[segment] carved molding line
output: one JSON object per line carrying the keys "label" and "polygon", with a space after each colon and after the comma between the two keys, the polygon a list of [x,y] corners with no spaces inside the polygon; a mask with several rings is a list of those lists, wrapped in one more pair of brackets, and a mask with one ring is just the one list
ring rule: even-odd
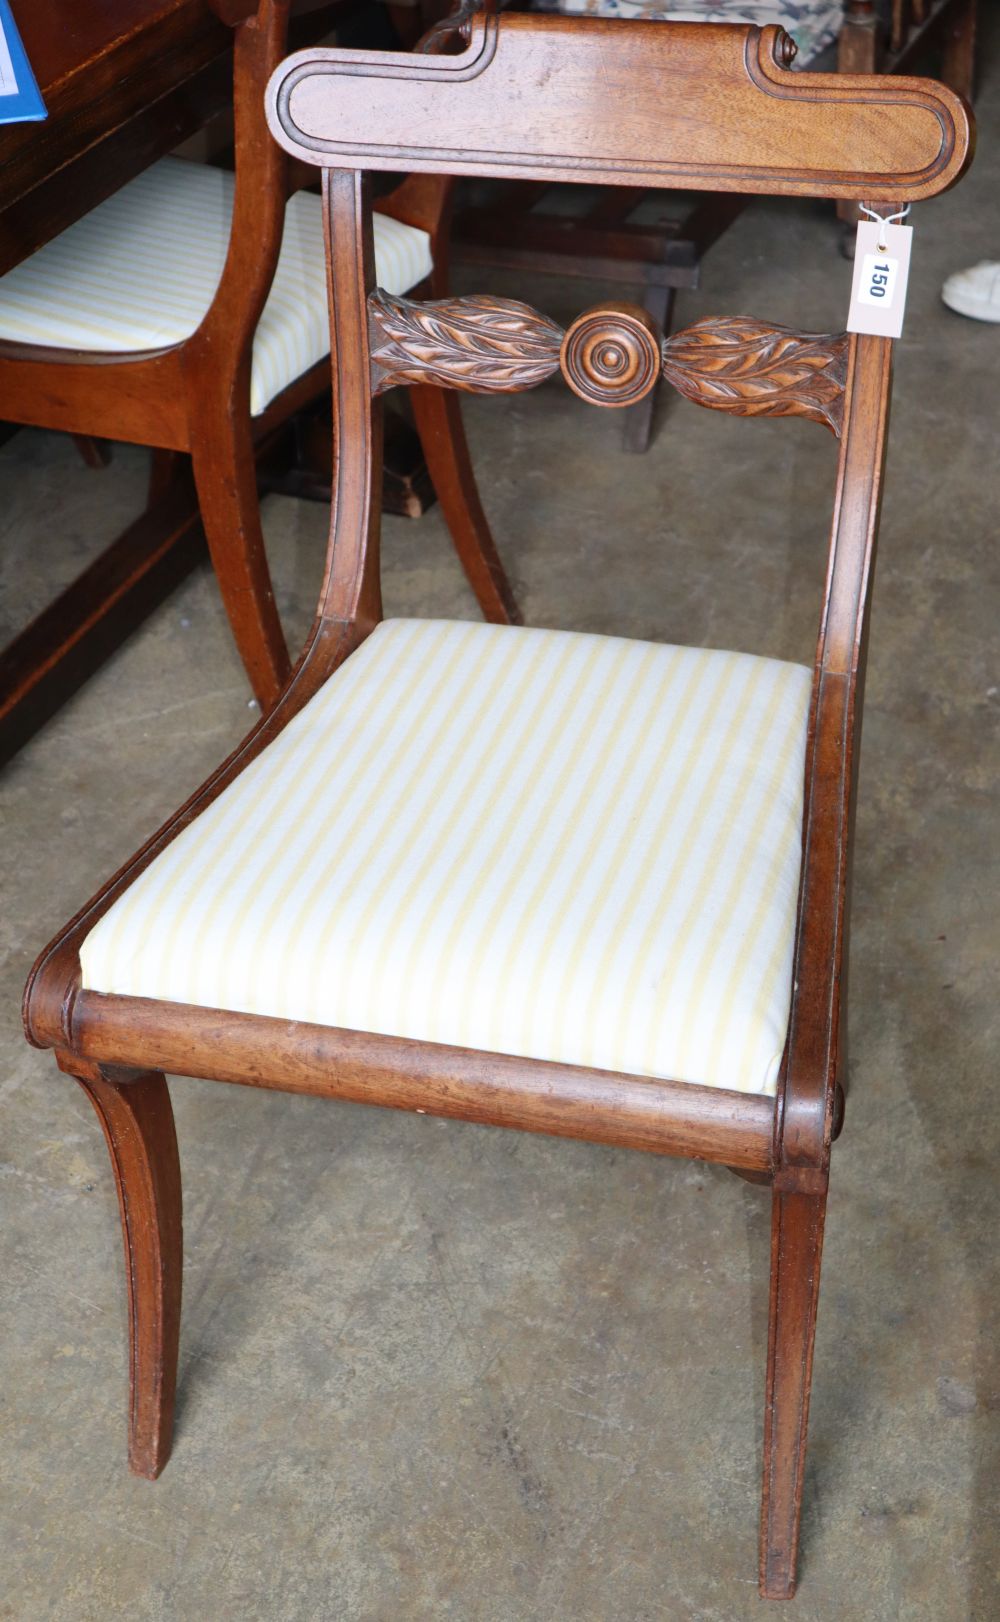
{"label": "carved molding line", "polygon": [[560,358],[560,365],[566,382],[584,400],[602,406],[626,406],[638,402],[655,387],[661,372],[661,338],[654,319],[639,306],[619,306],[606,303],[584,313],[572,323],[564,338]]}
{"label": "carved molding line", "polygon": [[663,341],[652,318],[637,305],[600,305],[578,317],[565,333],[559,325],[522,302],[484,296],[421,302],[390,295],[379,289],[368,297],[372,390],[376,396],[398,384],[431,384],[476,393],[508,393],[531,389],[561,370],[570,387],[586,401],[606,406],[628,406],[650,392],[661,375],[689,400],[706,407],[746,416],[802,416],[826,425],[839,437],[842,427],[849,335],[808,335],[743,317],[705,319]]}
{"label": "carved molding line", "polygon": [[808,334],[769,325],[747,317],[705,319],[665,340],[663,347],[663,375],[683,396],[701,405],[746,416],[802,416],[826,425],[839,438],[842,426],[849,335]]}
{"label": "carved molding line", "polygon": [[[292,55],[273,73],[267,92],[267,117],[277,141],[293,155],[320,166],[483,176],[749,193],[910,202],[940,193],[961,176],[972,143],[968,112],[960,98],[942,86],[911,78],[790,72],[788,38],[777,26],[721,25],[708,32],[680,23],[665,32],[657,22],[636,21],[630,31],[643,41],[629,56],[627,101],[604,92],[607,47],[618,64],[622,59],[601,18],[554,18],[462,8],[421,53],[373,52],[326,46]],[[656,119],[664,73],[675,75],[688,113]],[[567,151],[566,127],[583,115],[580,86],[600,85],[587,108],[585,150]],[[455,55],[437,49],[457,29],[468,45]],[[719,106],[726,106],[725,141],[715,135]],[[560,116],[552,118],[553,84],[559,83]],[[469,85],[471,94],[452,95],[457,84]],[[513,107],[518,117],[505,120],[500,110]]]}

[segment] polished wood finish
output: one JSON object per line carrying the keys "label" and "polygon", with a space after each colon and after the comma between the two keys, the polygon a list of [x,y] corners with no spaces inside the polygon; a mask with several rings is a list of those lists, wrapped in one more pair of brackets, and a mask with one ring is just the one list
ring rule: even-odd
{"label": "polished wood finish", "polygon": [[506,392],[533,387],[549,378],[558,368],[563,328],[520,301],[481,296],[470,296],[421,304],[375,289],[368,301],[373,394],[377,395],[400,383],[432,384],[479,393]]}
{"label": "polished wood finish", "polygon": [[[675,292],[698,286],[701,260],[745,205],[740,196],[715,193],[692,199],[687,208],[653,222],[632,217],[650,194],[646,187],[616,187],[588,207],[567,214],[563,197],[557,210],[548,205],[546,184],[513,181],[492,186],[488,198],[461,209],[456,221],[456,253],[465,261],[572,276],[603,278],[637,290],[645,308],[663,330],[669,330]],[[958,93],[972,99],[976,0],[943,0],[911,10],[905,0],[894,0],[893,43],[888,41],[872,0],[847,0],[838,46],[828,48],[808,71],[807,86],[816,72],[837,65],[843,74],[905,72],[936,48],[942,61],[943,79]],[[624,420],[624,449],[643,453],[650,441],[659,390],[653,390],[631,407]],[[842,218],[857,221],[857,202],[841,200],[837,206]],[[487,0],[483,9],[498,9],[494,0]]]}
{"label": "polished wood finish", "polygon": [[673,1155],[688,1155],[754,1171],[771,1171],[775,1106],[770,1099],[719,1089],[518,1058],[377,1035],[258,1017],[240,1019],[227,1012],[82,992],[74,1001],[67,1028],[74,1050],[90,1060],[367,1103]]}
{"label": "polished wood finish", "polygon": [[[563,18],[475,15],[466,49],[458,55],[424,58],[384,53],[377,76],[359,70],[364,53],[330,49],[293,54],[274,77],[268,91],[269,116],[288,151],[304,160],[332,166],[358,156],[369,170],[408,170],[612,185],[641,179],[648,185],[689,191],[711,186],[727,192],[915,201],[935,194],[957,180],[965,163],[969,124],[966,106],[940,86],[932,96],[923,81],[901,78],[868,82],[864,101],[857,81],[838,74],[798,74],[787,69],[788,35],[776,28],[689,24],[595,22],[586,30],[566,30]],[[559,79],[589,96],[590,120],[567,151],[565,124],[553,115],[551,85]],[[478,114],[484,96],[499,109],[516,105],[517,118],[497,118],[487,146]],[[676,122],[663,107],[664,76],[686,117]],[[337,105],[330,107],[328,83],[337,73]],[[804,148],[812,154],[809,174],[800,161]],[[433,131],[425,141],[414,132]]]}
{"label": "polished wood finish", "polygon": [[179,1340],[182,1275],[182,1229],[180,1169],[172,1111],[166,1082],[161,1073],[84,1065],[78,1057],[57,1056],[61,1065],[75,1076],[93,1104],[107,1141],[118,1194],[125,1255],[129,1349],[129,1384],[128,1459],[133,1473],[155,1480],[170,1456]]}
{"label": "polished wood finish", "polygon": [[800,416],[821,423],[839,437],[842,424],[848,348],[847,335],[818,335],[802,333],[741,317],[703,320],[667,339],[663,347],[663,376],[686,398],[707,407],[745,416]]}
{"label": "polished wood finish", "polygon": [[803,858],[791,1009],[784,1075],[778,1101],[775,1191],[772,1196],[772,1243],[760,1565],[761,1592],[768,1597],[791,1597],[795,1589],[809,1400],[830,1147],[843,1113],[842,1041],[846,1011],[847,908],[855,768],[859,743],[868,606],[880,510],[891,382],[891,340],[854,336],[850,339],[845,412],[827,584],[817,652],[807,759]]}
{"label": "polished wood finish", "polygon": [[[888,26],[873,0],[846,0],[844,21],[837,45],[839,71],[846,73],[906,73],[937,55],[945,83],[957,94],[972,102],[974,83],[977,0],[893,0]],[[861,216],[856,202],[839,201],[838,214],[851,227]]]}
{"label": "polished wood finish", "polygon": [[623,306],[607,302],[583,313],[574,320],[564,335],[559,358],[561,371],[566,382],[580,398],[595,405],[620,408],[634,405],[647,396],[658,383],[663,363],[662,337],[652,317],[638,305]]}
{"label": "polished wood finish", "polygon": [[568,330],[521,301],[473,296],[421,303],[388,295],[377,288],[368,298],[372,393],[376,396],[399,384],[431,384],[472,393],[511,393],[536,387],[560,370],[567,384],[587,403],[627,409],[651,392],[662,374],[685,398],[706,407],[746,416],[799,415],[825,424],[839,437],[842,421],[848,346],[847,335],[808,335],[746,318],[709,318],[664,339],[646,309],[607,301],[577,317]]}
{"label": "polished wood finish", "polygon": [[825,1192],[779,1192],[776,1188],[772,1196],[772,1234],[768,1353],[765,1394],[764,1455],[760,1548],[760,1590],[766,1598],[792,1598],[796,1587],[796,1569],[823,1232],[827,1200]]}
{"label": "polished wood finish", "polygon": [[[762,1512],[761,1592],[777,1599],[794,1591],[821,1247],[831,1147],[843,1114],[845,989],[851,824],[869,603],[884,465],[893,344],[885,338],[799,335],[746,319],[704,323],[655,347],[657,357],[702,405],[756,415],[798,413],[839,431],[839,467],[806,749],[803,851],[787,1045],[775,1099],[241,1014],[99,993],[81,987],[79,948],[94,923],[168,843],[247,766],[366,637],[380,618],[378,488],[383,384],[390,373],[420,389],[477,378],[490,393],[524,386],[522,366],[565,369],[592,389],[623,373],[643,374],[651,324],[616,306],[572,327],[577,345],[527,307],[490,299],[447,301],[446,315],[428,314],[429,347],[422,357],[410,312],[375,294],[367,167],[385,155],[345,139],[357,95],[396,96],[410,108],[410,124],[397,126],[397,144],[418,158],[423,141],[437,154],[448,125],[434,62],[345,52],[317,52],[275,75],[270,112],[275,132],[290,151],[311,150],[322,168],[328,222],[337,466],[327,566],[312,633],[278,705],[213,776],[40,955],[25,992],[25,1024],[30,1041],[59,1050],[62,1065],[84,1079],[170,1070],[713,1160],[771,1186],[773,1228]],[[925,168],[906,183],[939,190],[959,175],[970,151],[967,116],[950,93],[930,83],[838,80],[839,98],[814,103],[788,95],[776,127],[767,92],[751,81],[764,120],[757,151],[749,111],[739,137],[746,171],[734,174],[732,142],[713,178],[722,189],[766,172],[772,191],[837,196],[847,186],[838,132],[900,95],[883,139],[904,170],[921,141]],[[706,30],[678,28],[648,34],[647,117],[673,162],[706,144],[695,125],[746,84],[746,62],[772,58],[760,78],[780,77],[777,31],[735,30],[721,53]],[[524,181],[546,177],[557,142],[565,165],[579,145],[593,155],[603,80],[585,75],[547,77],[550,117],[518,128]],[[634,30],[580,20],[553,22],[516,19],[501,21],[491,60],[501,61],[508,27],[537,74],[555,59],[554,37],[565,34],[579,63],[597,53],[613,84]],[[472,139],[467,165],[475,168],[502,111],[507,82],[481,67],[450,87],[474,86],[459,115]],[[698,90],[696,119],[685,101],[665,102],[657,89],[666,67]],[[309,143],[303,150],[288,84],[309,83]],[[639,141],[637,158],[615,154],[623,185],[643,184],[649,144]],[[905,184],[873,145],[870,156],[885,189]],[[473,23],[470,69],[495,24]],[[930,113],[942,133],[936,158],[924,142]]]}
{"label": "polished wood finish", "polygon": [[[261,0],[253,10],[243,0],[215,1],[224,20],[238,22],[232,41],[231,81],[235,131],[235,200],[227,258],[214,299],[196,331],[179,345],[143,354],[76,352],[0,341],[0,411],[11,421],[189,454],[197,498],[182,527],[185,536],[200,519],[233,634],[256,696],[264,710],[272,707],[292,669],[271,583],[260,516],[255,462],[276,428],[329,389],[329,365],[323,361],[295,380],[255,419],[249,413],[253,337],[279,260],[287,194],[314,179],[314,172],[292,164],[271,137],[263,115],[264,86],[286,48],[291,0]],[[9,755],[38,727],[85,670],[93,670],[132,627],[144,602],[151,606],[148,556],[159,548],[163,524],[151,506],[144,522],[134,527],[21,638],[11,653],[18,680],[0,694],[0,760]],[[506,623],[520,618],[481,506],[457,407],[439,404],[428,423],[425,451],[461,561],[488,618]],[[436,178],[403,185],[380,203],[381,211],[430,231],[433,251],[446,263],[449,182]],[[305,19],[319,32],[354,9],[357,0],[334,0]],[[121,592],[101,605],[88,589],[104,576],[118,580],[123,569],[128,577]],[[171,575],[165,568],[157,577],[164,588]],[[181,571],[189,551],[175,560]],[[32,666],[27,655],[41,650]]]}

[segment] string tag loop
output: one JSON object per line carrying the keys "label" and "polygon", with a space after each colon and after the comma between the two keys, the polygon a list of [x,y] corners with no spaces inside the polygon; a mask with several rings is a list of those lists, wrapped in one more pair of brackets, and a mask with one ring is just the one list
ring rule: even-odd
{"label": "string tag loop", "polygon": [[906,204],[903,209],[888,216],[883,216],[875,210],[871,209],[863,204],[858,205],[862,213],[878,223],[879,229],[878,251],[883,253],[887,252],[886,227],[895,223],[905,220],[911,211],[911,204]]}

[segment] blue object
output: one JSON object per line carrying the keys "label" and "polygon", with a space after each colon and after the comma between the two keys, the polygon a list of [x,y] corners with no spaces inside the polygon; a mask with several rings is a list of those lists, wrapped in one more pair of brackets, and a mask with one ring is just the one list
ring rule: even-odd
{"label": "blue object", "polygon": [[47,112],[25,52],[7,0],[0,0],[0,124],[45,119]]}

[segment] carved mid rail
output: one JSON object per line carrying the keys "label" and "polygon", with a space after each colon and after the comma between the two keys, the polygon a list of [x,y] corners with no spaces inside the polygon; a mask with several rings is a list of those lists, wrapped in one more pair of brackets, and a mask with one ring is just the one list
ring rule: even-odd
{"label": "carved mid rail", "polygon": [[627,304],[601,304],[579,316],[567,330],[523,302],[480,295],[418,303],[376,289],[368,298],[373,393],[380,394],[398,384],[430,383],[476,393],[507,393],[531,389],[561,370],[566,382],[583,399],[602,406],[629,406],[647,395],[661,375],[685,397],[702,406],[746,416],[802,416],[826,425],[839,439],[843,420],[848,334],[812,335],[742,317],[704,319],[664,340],[646,310]]}

